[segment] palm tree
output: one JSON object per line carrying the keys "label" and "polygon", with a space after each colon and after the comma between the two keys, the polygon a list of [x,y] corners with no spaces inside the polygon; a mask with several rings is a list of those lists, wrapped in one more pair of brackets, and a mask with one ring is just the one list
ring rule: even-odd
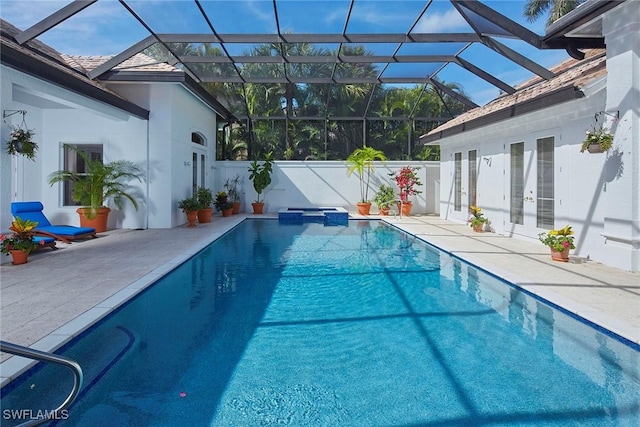
{"label": "palm tree", "polygon": [[549,11],[547,22],[547,25],[549,25],[574,9],[586,0],[528,0],[524,9],[524,16],[531,22],[533,22]]}

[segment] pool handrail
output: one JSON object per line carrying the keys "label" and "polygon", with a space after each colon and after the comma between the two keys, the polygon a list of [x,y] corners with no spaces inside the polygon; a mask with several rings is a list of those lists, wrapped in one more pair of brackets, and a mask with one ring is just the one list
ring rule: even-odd
{"label": "pool handrail", "polygon": [[47,422],[52,421],[53,417],[63,411],[71,405],[77,396],[82,385],[83,381],[83,374],[81,366],[75,361],[67,357],[37,350],[11,343],[4,341],[0,341],[0,351],[11,354],[31,359],[59,364],[65,366],[71,370],[74,376],[74,384],[71,392],[63,403],[59,407],[54,410],[49,412],[45,412],[46,416],[37,419],[33,419],[19,425],[18,427],[39,425]]}

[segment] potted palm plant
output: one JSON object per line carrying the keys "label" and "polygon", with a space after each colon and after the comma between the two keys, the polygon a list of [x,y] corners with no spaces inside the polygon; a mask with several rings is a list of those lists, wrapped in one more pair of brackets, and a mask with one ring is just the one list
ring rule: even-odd
{"label": "potted palm plant", "polygon": [[100,160],[92,160],[82,151],[68,145],[85,161],[85,171],[81,173],[75,171],[63,170],[55,171],[49,175],[48,181],[51,186],[58,182],[67,181],[74,183],[72,199],[83,207],[76,209],[80,217],[80,226],[96,228],[96,232],[104,232],[107,228],[108,215],[111,209],[104,204],[110,198],[118,209],[122,209],[126,200],[130,201],[137,211],[138,204],[134,196],[128,192],[127,182],[135,179],[142,183],[143,171],[139,166],[128,160],[120,160],[104,163]]}
{"label": "potted palm plant", "polygon": [[347,172],[350,175],[355,172],[359,175],[361,196],[360,200],[357,204],[359,213],[363,215],[368,215],[370,211],[371,203],[368,196],[370,177],[374,169],[374,160],[387,161],[386,155],[382,151],[366,146],[368,147],[357,148],[347,157],[346,161],[349,166]]}
{"label": "potted palm plant", "polygon": [[381,215],[385,216],[389,214],[390,207],[398,203],[393,189],[390,185],[382,184],[379,188],[374,197],[373,201],[377,206]]}
{"label": "potted palm plant", "polygon": [[212,191],[208,188],[202,187],[198,187],[196,190],[195,196],[198,202],[199,207],[197,213],[198,223],[207,223],[211,222],[211,218],[213,213],[213,196]]}
{"label": "potted palm plant", "polygon": [[272,156],[272,152],[266,153],[265,160],[260,164],[256,159],[252,162],[248,170],[250,174],[249,177],[257,194],[257,199],[252,205],[254,214],[262,214],[264,207],[264,198],[262,202],[259,197],[265,189],[271,184],[271,176],[273,164]]}

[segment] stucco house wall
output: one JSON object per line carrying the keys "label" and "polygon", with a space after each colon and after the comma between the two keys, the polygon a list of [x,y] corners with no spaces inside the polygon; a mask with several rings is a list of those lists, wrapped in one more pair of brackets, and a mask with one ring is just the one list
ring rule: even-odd
{"label": "stucco house wall", "polygon": [[[149,193],[148,210],[148,228],[171,228],[185,223],[184,215],[177,209],[178,200],[192,196],[192,182],[193,152],[204,155],[206,159],[204,180],[197,183],[209,188],[215,187],[212,171],[212,162],[215,157],[217,115],[215,111],[182,85],[173,83],[112,83],[107,86],[127,99],[149,110],[148,133],[149,137],[148,152],[148,189]],[[200,134],[206,141],[205,146],[193,143],[191,139],[192,131]],[[199,180],[201,164],[197,167]]]}
{"label": "stucco house wall", "polygon": [[[40,145],[35,161],[31,161],[21,156],[9,156],[4,149],[4,142],[9,139],[11,125],[21,125],[22,115],[16,114],[6,119],[2,124],[3,149],[0,154],[2,169],[2,178],[0,204],[0,225],[4,231],[11,224],[10,203],[15,200],[39,200],[43,202],[46,216],[54,223],[79,224],[79,219],[74,207],[62,207],[61,185],[49,186],[47,179],[50,173],[62,167],[62,143],[99,143],[104,145],[104,160],[109,161],[124,158],[137,163],[146,169],[146,121],[104,104],[4,66],[2,66],[2,110],[26,110],[26,126],[35,131],[35,141]],[[129,203],[121,213],[110,214],[109,227],[114,228],[118,227],[135,228],[145,227],[146,210],[145,206],[146,188],[145,184],[132,182],[132,192],[141,195],[141,208],[137,213]]]}
{"label": "stucco house wall", "polygon": [[[574,228],[576,248],[574,255],[598,261],[610,266],[632,271],[640,271],[640,130],[639,126],[640,54],[640,15],[637,8],[640,2],[634,0],[625,3],[602,16],[606,47],[606,75],[590,81],[581,88],[584,97],[443,138],[438,141],[442,149],[440,217],[465,223],[469,215],[467,199],[468,183],[468,150],[477,150],[477,204],[490,220],[492,230],[498,233],[536,241],[540,232],[548,231],[536,225],[537,177],[537,138],[554,137],[554,229],[570,224]],[[523,225],[510,224],[510,205],[509,152],[511,143],[524,142],[525,216]],[[596,115],[615,133],[613,149],[603,154],[580,153],[580,147],[586,131],[593,126]],[[456,152],[462,152],[462,209],[454,210],[454,160]]]}

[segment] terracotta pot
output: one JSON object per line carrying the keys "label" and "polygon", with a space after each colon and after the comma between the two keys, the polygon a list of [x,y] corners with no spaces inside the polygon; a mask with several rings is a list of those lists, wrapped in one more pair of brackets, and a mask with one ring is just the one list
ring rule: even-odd
{"label": "terracotta pot", "polygon": [[28,253],[22,250],[10,250],[10,253],[12,257],[12,264],[17,265],[23,264],[27,263],[28,257]]}
{"label": "terracotta pot", "polygon": [[196,223],[198,211],[191,211],[186,213],[188,223],[188,227],[195,227],[196,225]]}
{"label": "terracotta pot", "polygon": [[[95,215],[89,215],[94,210],[90,208],[79,208],[75,211],[79,214],[80,220],[80,226],[94,228],[97,233],[104,232],[107,230],[108,218],[109,213],[111,209],[107,207],[100,207],[95,210]],[[91,219],[88,215],[92,216]]]}
{"label": "terracotta pot", "polygon": [[388,207],[386,208],[379,208],[379,214],[382,216],[388,216],[389,214],[390,209]]}
{"label": "terracotta pot", "polygon": [[551,250],[551,256],[554,261],[567,262],[568,262],[569,258],[569,253],[570,249],[566,247],[563,251],[559,252],[554,250],[555,249],[550,248]]}
{"label": "terracotta pot", "polygon": [[241,205],[241,202],[233,202],[233,209],[232,213],[235,214],[239,214]]}
{"label": "terracotta pot", "polygon": [[480,224],[478,225],[473,225],[472,228],[474,232],[483,232],[484,226],[484,224]]}
{"label": "terracotta pot", "polygon": [[357,204],[358,213],[362,215],[369,215],[370,213],[371,205],[373,205],[369,202],[366,203],[360,202]]}
{"label": "terracotta pot", "polygon": [[233,207],[230,208],[222,210],[222,216],[224,217],[228,217],[232,215],[233,213]]}
{"label": "terracotta pot", "polygon": [[197,211],[197,216],[199,224],[200,223],[210,223],[211,221],[212,216],[213,212],[213,208],[204,208],[206,209],[201,209]]}
{"label": "terracotta pot", "polygon": [[405,202],[401,204],[398,204],[398,211],[401,212],[402,217],[403,216],[410,216],[411,214],[412,206],[412,202]]}
{"label": "terracotta pot", "polygon": [[263,202],[254,202],[253,204],[252,202],[253,212],[255,214],[263,214],[264,204]]}

